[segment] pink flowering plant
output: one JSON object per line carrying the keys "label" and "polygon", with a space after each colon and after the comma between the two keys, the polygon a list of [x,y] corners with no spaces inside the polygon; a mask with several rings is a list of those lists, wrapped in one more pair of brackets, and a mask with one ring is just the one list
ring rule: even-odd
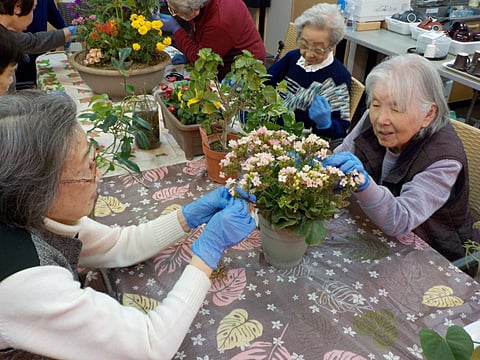
{"label": "pink flowering plant", "polygon": [[307,244],[314,245],[321,243],[326,238],[327,228],[326,220],[331,219],[339,209],[348,205],[347,198],[357,185],[355,174],[345,175],[340,169],[330,166],[324,167],[321,162],[331,154],[328,142],[314,134],[304,138],[289,133],[284,130],[272,130],[262,127],[239,139],[230,141],[231,150],[221,164],[225,170],[224,176],[237,173],[243,175],[238,179],[228,178],[226,186],[233,189],[238,186],[246,191],[255,195],[257,200],[255,206],[261,216],[278,229],[286,229],[304,237]]}
{"label": "pink flowering plant", "polygon": [[128,61],[130,66],[138,66],[138,64],[156,64],[162,57],[162,52],[171,42],[171,38],[162,34],[163,23],[159,20],[149,20],[153,11],[159,5],[153,0],[114,0],[110,1],[98,0],[75,0],[72,6],[72,11],[77,17],[72,20],[72,24],[77,26],[78,40],[83,43],[86,53],[83,65],[90,66],[114,66],[119,53],[123,49],[128,49]]}

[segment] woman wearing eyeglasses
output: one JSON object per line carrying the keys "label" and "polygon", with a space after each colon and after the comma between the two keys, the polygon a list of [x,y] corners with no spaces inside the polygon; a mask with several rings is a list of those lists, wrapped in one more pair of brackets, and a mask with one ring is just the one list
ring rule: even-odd
{"label": "woman wearing eyeglasses", "polygon": [[[54,359],[171,359],[182,342],[211,285],[209,276],[216,267],[224,250],[240,242],[255,228],[255,222],[249,213],[247,201],[233,197],[224,186],[177,210],[140,225],[121,228],[103,225],[87,217],[94,205],[99,175],[95,161],[95,151],[77,120],[75,103],[66,96],[50,95],[35,91],[22,91],[0,97],[0,192],[0,357],[19,358],[26,352]],[[128,266],[153,256],[185,235],[188,230],[207,222],[201,235],[191,246],[192,258],[175,285],[158,306],[146,314],[132,307],[123,306],[114,298],[89,288],[82,288],[76,270],[77,266],[98,268]]]}
{"label": "woman wearing eyeglasses", "polygon": [[298,48],[289,52],[267,70],[271,76],[271,82],[274,86],[283,80],[287,80],[289,92],[285,95],[284,102],[287,107],[295,112],[296,120],[304,122],[305,128],[319,135],[331,139],[335,139],[344,137],[349,126],[351,115],[349,111],[350,98],[349,91],[351,84],[351,75],[344,65],[334,57],[333,52],[336,45],[342,40],[345,30],[344,19],[336,5],[320,3],[310,8],[295,20],[295,25],[297,29],[297,44]]}
{"label": "woman wearing eyeglasses", "polygon": [[[160,14],[160,18],[164,24],[163,30],[172,33],[178,48],[182,51],[188,62],[193,63],[198,57],[199,50],[203,48],[210,48],[223,58],[224,65],[219,70],[219,76],[221,80],[230,70],[231,65],[235,56],[241,54],[242,50],[248,50],[258,59],[265,62],[266,58],[266,53],[263,41],[243,0],[166,0],[170,15]],[[185,27],[180,26],[176,19],[181,19]]]}

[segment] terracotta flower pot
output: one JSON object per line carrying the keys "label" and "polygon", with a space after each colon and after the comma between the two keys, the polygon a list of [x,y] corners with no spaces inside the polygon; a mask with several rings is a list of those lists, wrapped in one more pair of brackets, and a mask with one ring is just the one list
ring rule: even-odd
{"label": "terracotta flower pot", "polygon": [[[124,79],[120,72],[113,69],[103,69],[99,67],[88,67],[81,64],[81,59],[84,59],[85,50],[74,53],[69,57],[69,61],[72,67],[76,69],[85,82],[95,93],[100,94],[105,93],[109,95],[111,99],[116,100],[123,99],[126,95],[124,87]],[[162,61],[155,65],[128,71],[130,75],[125,82],[134,86],[136,94],[151,93],[152,89],[163,80],[165,67],[172,62],[167,53],[162,52]]]}

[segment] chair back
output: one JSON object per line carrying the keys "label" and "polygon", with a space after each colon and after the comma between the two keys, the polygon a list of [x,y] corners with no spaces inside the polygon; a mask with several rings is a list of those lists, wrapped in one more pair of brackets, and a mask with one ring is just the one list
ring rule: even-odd
{"label": "chair back", "polygon": [[364,84],[363,84],[358,80],[352,76],[351,86],[350,91],[350,118],[352,119],[358,106],[364,92],[365,88]]}
{"label": "chair back", "polygon": [[463,144],[467,158],[469,170],[470,196],[469,203],[474,217],[478,220],[477,216],[480,215],[480,181],[477,181],[480,177],[480,129],[474,127],[456,120],[451,119],[451,122],[455,129]]}
{"label": "chair back", "polygon": [[295,24],[296,23],[290,22],[285,37],[283,44],[283,47],[280,53],[279,58],[283,57],[288,51],[292,50],[297,48],[297,32]]}

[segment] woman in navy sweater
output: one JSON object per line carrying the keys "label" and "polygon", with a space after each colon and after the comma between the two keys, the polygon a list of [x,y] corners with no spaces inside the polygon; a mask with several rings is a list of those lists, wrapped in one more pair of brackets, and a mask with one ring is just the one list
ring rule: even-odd
{"label": "woman in navy sweater", "polygon": [[306,129],[311,128],[314,133],[333,140],[344,137],[350,124],[349,99],[349,91],[351,84],[351,75],[342,63],[334,57],[333,52],[336,45],[342,40],[345,30],[344,19],[336,5],[320,3],[307,10],[295,20],[297,31],[297,44],[298,48],[289,52],[276,63],[271,66],[268,71],[271,76],[271,82],[273,86],[283,80],[287,80],[289,93],[284,94],[285,105],[295,112],[296,120],[304,122]]}

